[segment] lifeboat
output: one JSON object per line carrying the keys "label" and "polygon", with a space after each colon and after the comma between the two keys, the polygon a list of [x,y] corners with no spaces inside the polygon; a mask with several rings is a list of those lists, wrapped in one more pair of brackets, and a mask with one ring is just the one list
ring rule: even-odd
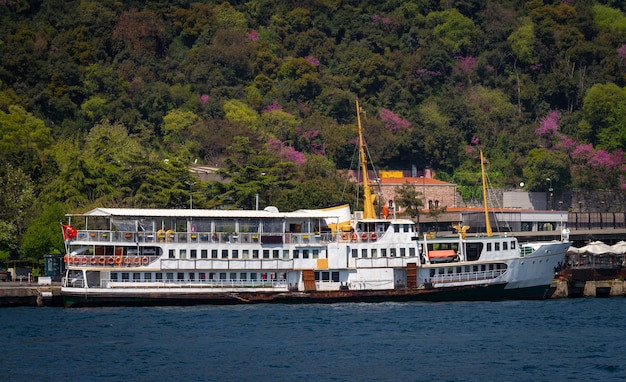
{"label": "lifeboat", "polygon": [[431,263],[442,262],[450,262],[454,261],[457,257],[457,253],[453,250],[430,250],[432,251],[428,251],[428,257]]}

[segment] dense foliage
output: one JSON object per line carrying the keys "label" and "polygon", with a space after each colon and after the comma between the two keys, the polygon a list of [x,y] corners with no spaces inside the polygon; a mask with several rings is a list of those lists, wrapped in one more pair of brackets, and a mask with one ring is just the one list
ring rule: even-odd
{"label": "dense foliage", "polygon": [[[0,256],[35,258],[62,246],[58,223],[64,212],[83,211],[98,206],[185,207],[192,192],[194,207],[253,208],[258,194],[261,206],[275,205],[282,209],[312,207],[349,199],[350,191],[335,169],[348,168],[354,160],[356,96],[363,108],[369,151],[378,168],[433,168],[440,178],[465,186],[476,184],[477,150],[484,149],[499,186],[511,186],[523,180],[529,190],[544,190],[549,177],[556,192],[566,189],[618,189],[625,184],[626,112],[626,5],[614,0],[513,1],[429,0],[371,2],[355,0],[268,1],[183,1],[1,0],[0,5],[0,184]],[[201,184],[190,176],[188,167],[196,162],[219,167],[227,182]],[[54,234],[43,234],[47,226]]]}

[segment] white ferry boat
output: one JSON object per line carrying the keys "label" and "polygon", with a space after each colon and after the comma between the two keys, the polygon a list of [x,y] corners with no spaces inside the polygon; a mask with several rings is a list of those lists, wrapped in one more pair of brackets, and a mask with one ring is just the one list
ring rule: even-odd
{"label": "white ferry boat", "polygon": [[[419,238],[413,220],[376,217],[363,159],[365,196],[364,211],[353,214],[347,204],[319,209],[281,212],[272,207],[261,210],[149,209],[98,208],[81,215],[68,215],[69,222],[62,227],[67,249],[65,259],[68,269],[63,281],[62,294],[66,306],[220,304],[275,302],[403,301],[483,300],[543,298],[570,245],[567,236],[560,241],[521,243],[513,236],[492,236],[489,226],[485,235],[467,233],[468,227],[458,227],[458,234],[451,237]],[[364,145],[359,117],[362,158]]]}

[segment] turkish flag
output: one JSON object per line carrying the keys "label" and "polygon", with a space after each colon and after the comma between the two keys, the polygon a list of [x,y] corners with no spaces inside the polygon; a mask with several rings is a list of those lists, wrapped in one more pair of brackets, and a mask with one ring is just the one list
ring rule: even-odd
{"label": "turkish flag", "polygon": [[62,227],[64,240],[70,240],[76,237],[77,235],[77,230],[71,226],[69,225],[62,224]]}

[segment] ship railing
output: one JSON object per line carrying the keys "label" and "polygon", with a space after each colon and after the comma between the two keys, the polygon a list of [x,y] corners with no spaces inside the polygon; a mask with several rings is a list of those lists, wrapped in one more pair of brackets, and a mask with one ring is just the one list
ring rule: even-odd
{"label": "ship railing", "polygon": [[326,243],[338,240],[337,237],[325,232],[297,233],[270,233],[216,232],[175,232],[171,230],[160,230],[156,232],[142,231],[138,232],[134,231],[86,230],[79,230],[75,240],[98,242],[158,243],[159,242],[190,243],[249,243],[272,244],[305,244]]}
{"label": "ship railing", "polygon": [[235,288],[287,288],[287,282],[283,279],[257,280],[179,280],[116,280],[109,279],[105,280],[101,280],[101,287],[104,288],[192,288],[216,288],[220,289]]}
{"label": "ship railing", "polygon": [[431,277],[429,281],[436,283],[446,283],[461,282],[474,281],[495,279],[505,273],[507,269],[498,269],[496,270],[491,270],[471,272],[464,272],[452,274],[447,274],[443,275],[437,274]]}

